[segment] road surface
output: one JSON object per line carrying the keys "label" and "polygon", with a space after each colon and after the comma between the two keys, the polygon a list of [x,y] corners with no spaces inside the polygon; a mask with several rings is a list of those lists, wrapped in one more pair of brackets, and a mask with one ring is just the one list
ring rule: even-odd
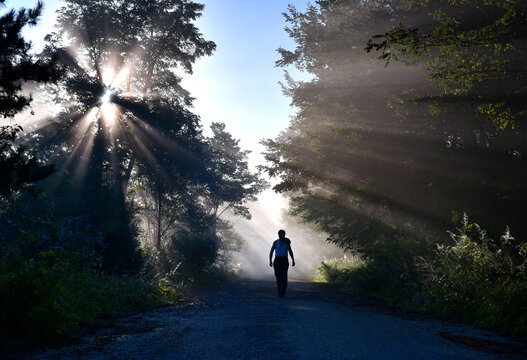
{"label": "road surface", "polygon": [[121,319],[109,326],[86,336],[78,343],[26,356],[30,359],[87,359],[91,360],[178,359],[329,359],[333,360],[370,359],[442,359],[512,359],[527,358],[524,345],[510,342],[489,332],[402,312],[395,312],[382,307],[357,305],[349,296],[342,295],[321,284],[305,282],[290,282],[286,298],[279,298],[276,293],[276,285],[270,281],[246,281],[238,284],[219,286],[199,294],[200,304],[181,307],[169,307]]}

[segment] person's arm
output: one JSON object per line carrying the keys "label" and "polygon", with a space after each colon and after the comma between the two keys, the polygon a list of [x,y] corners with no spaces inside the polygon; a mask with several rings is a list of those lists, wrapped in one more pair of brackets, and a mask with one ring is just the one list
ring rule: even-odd
{"label": "person's arm", "polygon": [[293,253],[291,246],[291,244],[289,241],[288,246],[288,251],[291,257],[292,261],[292,266],[295,266],[295,261]]}
{"label": "person's arm", "polygon": [[271,268],[273,266],[272,257],[276,247],[276,242],[273,242],[273,244],[270,251],[269,256],[269,264]]}

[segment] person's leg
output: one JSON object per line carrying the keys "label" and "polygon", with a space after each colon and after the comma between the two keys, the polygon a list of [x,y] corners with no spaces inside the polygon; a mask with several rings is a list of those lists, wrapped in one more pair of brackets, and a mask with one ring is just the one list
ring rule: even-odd
{"label": "person's leg", "polygon": [[289,264],[287,260],[284,267],[283,276],[283,280],[282,284],[283,287],[282,294],[285,295],[287,288],[287,284],[288,280],[287,278],[288,274],[288,270]]}
{"label": "person's leg", "polygon": [[278,294],[281,296],[283,295],[284,269],[284,258],[282,257],[276,257],[274,263],[275,275],[276,277]]}
{"label": "person's leg", "polygon": [[289,266],[287,258],[282,258],[282,256],[279,260],[278,274],[279,282],[279,294],[282,298],[285,294],[287,283],[287,274],[288,266]]}
{"label": "person's leg", "polygon": [[273,261],[273,266],[276,279],[278,294],[280,294],[281,284],[280,264],[279,261],[278,262],[276,257],[274,263]]}

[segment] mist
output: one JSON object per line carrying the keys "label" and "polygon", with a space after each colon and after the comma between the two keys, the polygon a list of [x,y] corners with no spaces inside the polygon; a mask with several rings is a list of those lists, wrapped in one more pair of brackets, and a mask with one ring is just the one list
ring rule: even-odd
{"label": "mist", "polygon": [[277,232],[281,229],[286,230],[286,237],[291,240],[291,245],[295,258],[296,265],[292,268],[290,263],[288,275],[291,280],[312,280],[316,269],[324,259],[344,256],[343,250],[326,241],[327,234],[312,230],[309,225],[302,224],[295,218],[288,214],[288,203],[282,195],[274,193],[270,188],[261,194],[258,201],[248,204],[253,219],[230,218],[235,229],[244,241],[241,250],[232,254],[232,264],[241,277],[253,279],[264,279],[269,280],[274,279],[273,269],[269,265],[269,252],[273,242],[278,238]]}

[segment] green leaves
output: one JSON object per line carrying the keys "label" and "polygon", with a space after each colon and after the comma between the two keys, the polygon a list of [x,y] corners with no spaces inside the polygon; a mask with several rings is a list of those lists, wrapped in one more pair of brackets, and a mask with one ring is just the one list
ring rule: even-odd
{"label": "green leaves", "polygon": [[[407,54],[419,58],[427,46],[426,42],[426,38],[421,37],[417,28],[410,28],[406,29],[403,24],[398,24],[400,25],[383,34],[375,35],[369,39],[367,44],[364,50],[369,53],[374,50],[377,51],[382,51],[382,53],[379,57],[380,60],[386,60],[385,66],[388,66],[390,60],[398,61],[397,53],[401,56]],[[378,39],[383,39],[379,42],[374,42]]]}
{"label": "green leaves", "polygon": [[526,285],[527,275],[525,271],[526,255],[524,251],[525,243],[512,237],[508,228],[499,239],[491,239],[480,226],[469,222],[466,214],[457,233],[450,233],[452,243],[437,247],[433,262],[423,262],[425,278],[424,289],[430,293],[428,309],[446,316],[473,322],[480,326],[496,328],[509,335],[524,335],[527,320],[522,309],[527,301]]}
{"label": "green leaves", "polygon": [[514,130],[515,124],[515,116],[512,111],[511,108],[507,107],[505,102],[499,102],[497,103],[488,103],[480,104],[477,108],[477,112],[482,115],[486,117],[487,121],[494,123],[500,130],[504,130],[510,127]]}
{"label": "green leaves", "polygon": [[[484,1],[473,2],[453,1],[439,1],[432,4],[428,2],[419,4],[410,1],[406,1],[411,8],[416,9],[422,8],[423,12],[428,11],[433,22],[424,23],[423,29],[408,27],[402,24],[382,34],[376,35],[370,38],[365,49],[367,52],[381,51],[380,59],[386,61],[386,66],[391,60],[416,61],[424,61],[428,70],[431,83],[441,88],[445,93],[460,96],[472,96],[492,92],[492,88],[499,87],[505,90],[511,101],[504,106],[512,111],[525,112],[525,107],[518,108],[510,105],[524,94],[516,80],[525,76],[525,69],[516,62],[525,56],[525,52],[519,44],[523,42],[523,35],[527,26],[526,9],[522,1],[492,2]],[[498,125],[499,129],[504,129],[515,121],[515,114],[503,115],[501,119],[495,116],[490,120]],[[475,113],[483,113],[489,110],[483,103],[474,108]]]}

